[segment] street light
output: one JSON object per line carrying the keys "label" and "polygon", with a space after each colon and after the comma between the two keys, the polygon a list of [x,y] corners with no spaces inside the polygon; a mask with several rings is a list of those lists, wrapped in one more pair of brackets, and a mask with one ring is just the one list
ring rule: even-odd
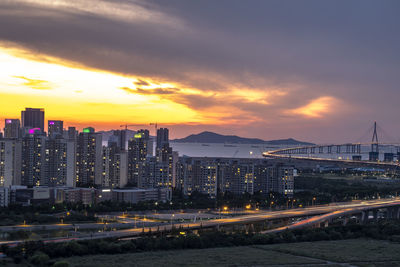
{"label": "street light", "polygon": [[315,205],[316,197],[313,197],[312,202],[312,206],[314,206]]}

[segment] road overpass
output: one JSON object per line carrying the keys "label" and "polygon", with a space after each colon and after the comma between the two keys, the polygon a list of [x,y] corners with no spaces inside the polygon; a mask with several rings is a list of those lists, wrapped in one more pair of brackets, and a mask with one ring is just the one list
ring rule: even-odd
{"label": "road overpass", "polygon": [[291,230],[308,227],[319,227],[322,223],[322,225],[326,226],[333,220],[339,218],[344,218],[343,224],[347,224],[349,216],[357,216],[359,221],[362,223],[366,223],[369,219],[369,216],[372,211],[374,221],[378,219],[378,209],[387,209],[387,217],[390,218],[400,219],[400,200],[398,199],[397,201],[384,203],[378,203],[369,205],[350,208],[346,208],[327,213],[302,220],[291,225],[265,231],[261,233],[276,233],[287,230]]}
{"label": "road overpass", "polygon": [[[397,212],[396,219],[400,214],[400,198],[394,198],[390,199],[383,199],[367,201],[357,201],[342,203],[336,203],[332,204],[293,209],[274,211],[261,211],[257,214],[236,216],[231,218],[215,219],[206,221],[183,223],[166,223],[155,226],[144,228],[132,228],[107,232],[100,232],[68,238],[54,239],[44,239],[43,242],[63,242],[71,240],[82,240],[106,238],[121,238],[136,237],[148,232],[156,233],[158,231],[170,231],[174,228],[180,228],[193,230],[203,228],[217,228],[225,226],[253,224],[259,222],[283,219],[316,216],[316,217],[305,220],[291,226],[275,229],[277,231],[299,227],[306,227],[335,218],[347,215],[358,214],[365,215],[367,211],[372,211],[385,208],[391,210],[390,214]],[[0,243],[3,244],[15,245],[24,241],[5,241]]]}

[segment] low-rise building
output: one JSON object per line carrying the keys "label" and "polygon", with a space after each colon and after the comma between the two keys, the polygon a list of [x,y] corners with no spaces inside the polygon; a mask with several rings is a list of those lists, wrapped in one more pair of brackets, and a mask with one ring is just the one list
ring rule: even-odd
{"label": "low-rise building", "polygon": [[9,188],[7,187],[0,187],[0,207],[7,207],[9,205],[10,199],[10,195]]}
{"label": "low-rise building", "polygon": [[132,189],[116,189],[112,190],[112,200],[119,202],[126,202],[134,204],[139,202],[148,201],[157,201],[164,202],[170,200],[170,191],[166,188],[161,188],[141,189],[136,188]]}
{"label": "low-rise building", "polygon": [[96,189],[92,188],[57,188],[56,198],[56,202],[59,203],[65,202],[74,203],[78,203],[80,202],[85,205],[90,205],[94,204],[95,201]]}

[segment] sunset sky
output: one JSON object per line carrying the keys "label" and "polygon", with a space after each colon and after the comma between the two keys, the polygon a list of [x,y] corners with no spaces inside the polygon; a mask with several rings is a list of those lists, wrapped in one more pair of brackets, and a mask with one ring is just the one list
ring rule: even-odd
{"label": "sunset sky", "polygon": [[375,120],[398,141],[400,137],[399,101],[400,97],[400,1],[339,0],[335,1],[307,0],[258,0],[205,0],[199,1],[177,0],[108,0],[51,1],[39,0],[1,0],[0,6],[0,128],[4,126],[4,118],[19,118],[21,110],[27,107],[45,108],[46,119],[60,119],[65,121],[65,126],[94,126],[97,130],[118,129],[121,124],[147,124],[155,121],[162,127],[170,127],[172,137],[181,137],[204,130],[266,139],[293,138],[315,142],[351,142],[363,135]]}

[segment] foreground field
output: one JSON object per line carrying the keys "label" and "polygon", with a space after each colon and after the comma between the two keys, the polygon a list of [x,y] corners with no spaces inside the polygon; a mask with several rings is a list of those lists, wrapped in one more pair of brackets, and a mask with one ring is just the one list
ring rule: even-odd
{"label": "foreground field", "polygon": [[208,266],[279,266],[327,266],[331,267],[336,266],[400,266],[400,244],[386,241],[359,239],[357,240],[325,241],[270,245],[239,247],[205,249],[185,250],[180,250],[112,255],[102,255],[82,257],[73,257],[65,259],[73,266],[90,267],[115,266]]}

